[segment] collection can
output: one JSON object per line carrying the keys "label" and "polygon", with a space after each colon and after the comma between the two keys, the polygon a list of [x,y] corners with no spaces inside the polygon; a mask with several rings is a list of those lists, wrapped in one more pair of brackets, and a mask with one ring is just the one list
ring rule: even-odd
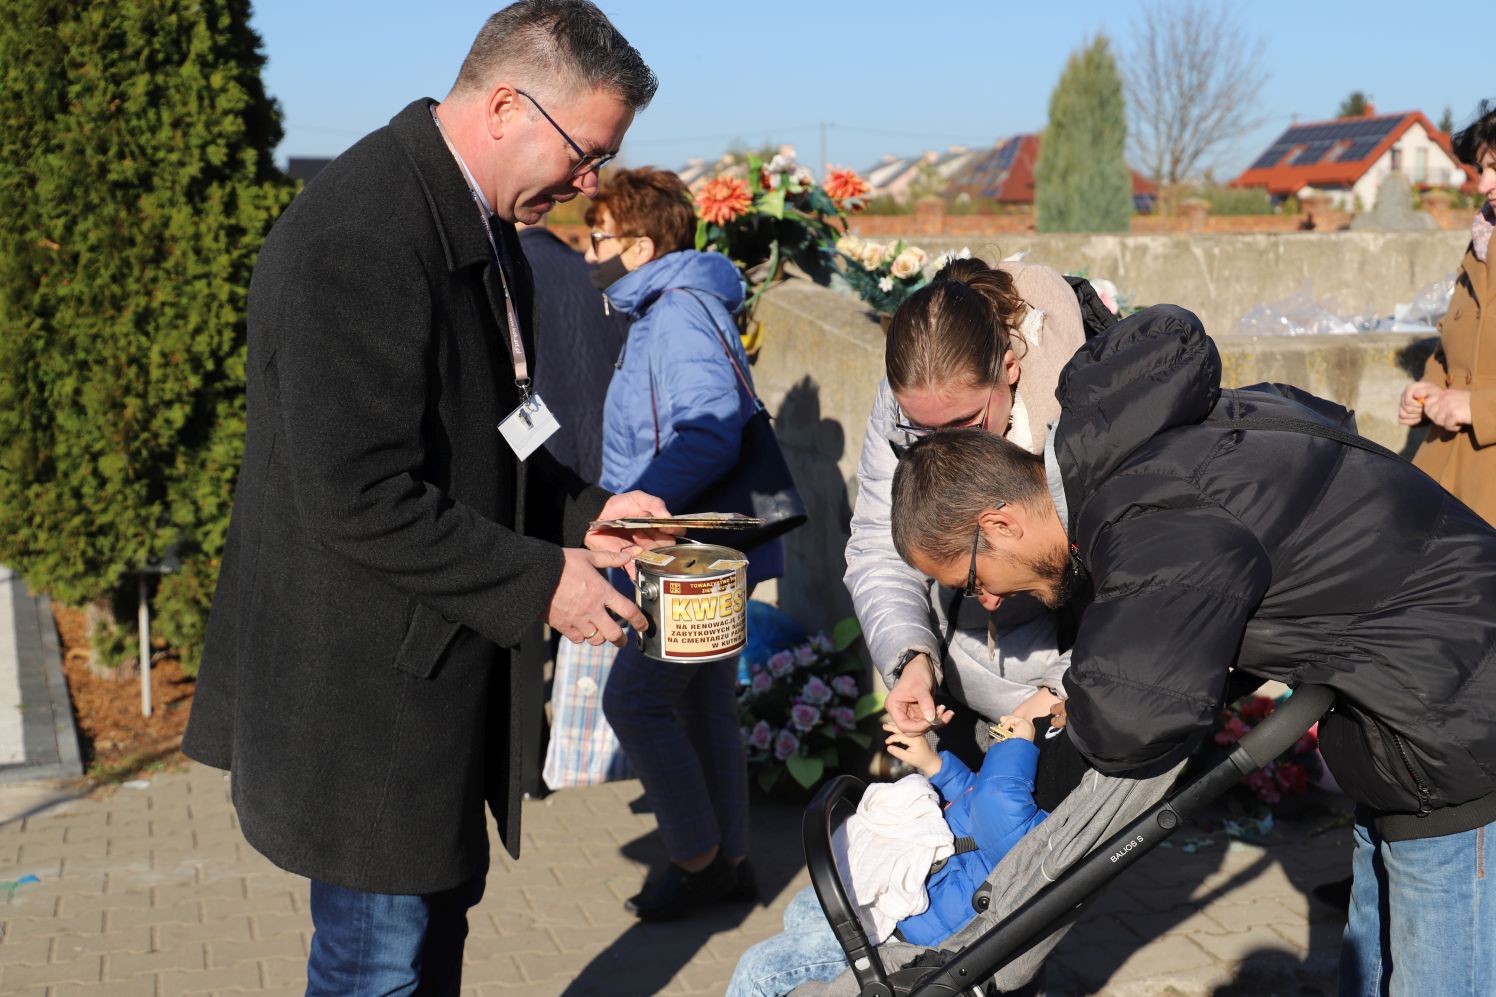
{"label": "collection can", "polygon": [[747,559],[741,552],[723,546],[687,542],[644,552],[637,556],[636,602],[649,624],[638,636],[642,652],[648,657],[665,662],[706,663],[740,654],[746,643]]}

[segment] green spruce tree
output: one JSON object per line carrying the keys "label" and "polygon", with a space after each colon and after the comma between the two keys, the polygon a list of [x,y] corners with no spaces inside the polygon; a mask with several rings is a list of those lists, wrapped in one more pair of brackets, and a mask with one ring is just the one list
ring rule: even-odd
{"label": "green spruce tree", "polygon": [[1361,117],[1365,115],[1371,98],[1364,92],[1357,90],[1351,92],[1341,103],[1337,111],[1337,117],[1344,118]]}
{"label": "green spruce tree", "polygon": [[1107,38],[1101,36],[1071,56],[1050,100],[1048,120],[1035,169],[1037,229],[1041,232],[1125,232],[1129,228],[1132,210],[1130,171],[1125,160],[1126,114],[1122,83]]}
{"label": "green spruce tree", "polygon": [[0,486],[0,560],[64,603],[82,604],[132,590],[134,569],[178,543],[184,569],[162,579],[154,594],[158,631],[194,665],[222,550],[244,428],[245,312],[249,276],[262,239],[293,191],[269,158],[281,135],[277,108],[262,89],[259,37],[250,29],[248,0],[11,0],[0,26]]}

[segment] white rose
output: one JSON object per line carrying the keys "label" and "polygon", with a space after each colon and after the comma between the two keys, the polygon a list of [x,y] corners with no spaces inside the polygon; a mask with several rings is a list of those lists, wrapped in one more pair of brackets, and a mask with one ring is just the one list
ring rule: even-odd
{"label": "white rose", "polygon": [[839,238],[834,245],[837,252],[853,258],[858,258],[864,246],[863,240],[853,234],[846,234]]}
{"label": "white rose", "polygon": [[917,256],[918,250],[905,250],[894,259],[890,267],[890,272],[893,277],[899,279],[907,279],[919,273],[923,261]]}
{"label": "white rose", "polygon": [[868,242],[862,248],[859,259],[863,266],[870,270],[875,270],[883,264],[887,251],[887,246],[874,242]]}
{"label": "white rose", "polygon": [[885,276],[879,280],[878,285],[879,290],[885,293],[892,292],[894,283],[891,277]]}

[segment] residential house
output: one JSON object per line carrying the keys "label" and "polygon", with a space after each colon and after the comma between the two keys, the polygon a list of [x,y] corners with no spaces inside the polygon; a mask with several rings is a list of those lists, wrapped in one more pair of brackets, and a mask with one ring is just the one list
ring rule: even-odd
{"label": "residential house", "polygon": [[[1001,141],[990,150],[972,160],[952,178],[947,188],[947,196],[958,199],[981,200],[1005,205],[1022,206],[1032,205],[1035,198],[1035,169],[1043,140],[1039,134],[1021,134]],[[1132,170],[1133,209],[1140,213],[1151,213],[1159,190],[1156,183]]]}
{"label": "residential house", "polygon": [[871,197],[887,196],[899,201],[906,201],[921,185],[922,178],[926,178],[936,188],[943,187],[961,170],[981,154],[963,146],[953,146],[942,152],[930,150],[914,157],[885,156],[862,174],[869,184]]}
{"label": "residential house", "polygon": [[1454,157],[1448,135],[1438,130],[1421,112],[1414,111],[1380,116],[1370,104],[1364,116],[1290,125],[1231,185],[1265,188],[1276,203],[1290,196],[1300,198],[1315,193],[1328,193],[1337,208],[1362,211],[1374,205],[1381,183],[1392,171],[1402,173],[1415,188],[1462,187],[1473,177]]}

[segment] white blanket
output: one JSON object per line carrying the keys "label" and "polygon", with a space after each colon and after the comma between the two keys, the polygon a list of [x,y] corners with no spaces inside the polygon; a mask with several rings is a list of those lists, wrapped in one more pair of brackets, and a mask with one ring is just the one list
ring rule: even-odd
{"label": "white blanket", "polygon": [[927,910],[929,899],[924,885],[933,864],[954,854],[954,837],[943,816],[938,795],[924,775],[914,773],[892,784],[871,784],[866,790],[856,813],[834,834],[833,845],[853,904],[865,930],[875,945],[887,940],[900,920]]}

